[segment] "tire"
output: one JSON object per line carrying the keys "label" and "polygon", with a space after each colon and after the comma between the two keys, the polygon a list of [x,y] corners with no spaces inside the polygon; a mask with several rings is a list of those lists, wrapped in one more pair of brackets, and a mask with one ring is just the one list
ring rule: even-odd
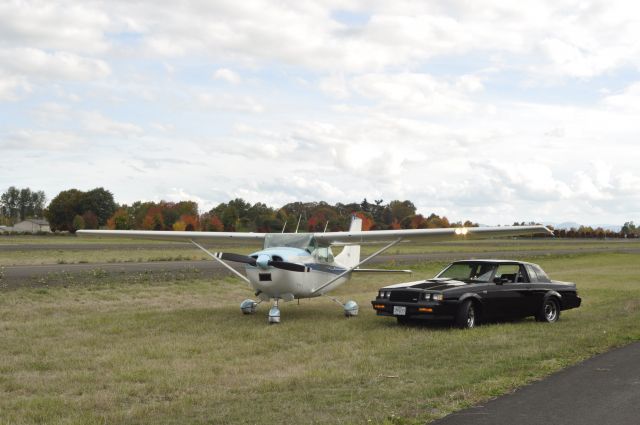
{"label": "tire", "polygon": [[465,329],[469,329],[474,327],[478,324],[478,320],[479,316],[477,307],[472,300],[465,300],[460,306],[456,314],[455,320],[455,324],[458,328]]}
{"label": "tire", "polygon": [[554,323],[559,320],[560,314],[560,306],[558,301],[555,297],[551,296],[546,298],[545,298],[536,316],[536,320],[540,322]]}

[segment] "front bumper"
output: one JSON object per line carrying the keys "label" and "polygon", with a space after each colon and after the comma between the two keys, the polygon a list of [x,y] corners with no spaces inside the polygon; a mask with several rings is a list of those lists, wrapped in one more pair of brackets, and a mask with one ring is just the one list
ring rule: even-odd
{"label": "front bumper", "polygon": [[[452,320],[455,316],[458,306],[458,302],[449,301],[445,300],[440,302],[427,301],[419,303],[401,302],[377,299],[371,302],[372,306],[378,316],[382,316],[401,317],[409,319],[442,320]],[[394,307],[405,307],[405,314],[394,314]]]}

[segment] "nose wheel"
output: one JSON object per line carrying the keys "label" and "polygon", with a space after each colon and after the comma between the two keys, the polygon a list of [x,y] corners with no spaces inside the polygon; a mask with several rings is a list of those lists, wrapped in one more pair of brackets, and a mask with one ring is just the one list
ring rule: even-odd
{"label": "nose wheel", "polygon": [[269,324],[276,324],[280,323],[280,316],[279,301],[280,300],[276,299],[271,309],[269,310],[268,321]]}

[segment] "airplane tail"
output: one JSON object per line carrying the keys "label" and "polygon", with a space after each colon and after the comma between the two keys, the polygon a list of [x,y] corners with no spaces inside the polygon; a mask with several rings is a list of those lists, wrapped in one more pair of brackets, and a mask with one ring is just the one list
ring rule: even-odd
{"label": "airplane tail", "polygon": [[[360,245],[348,245],[343,248],[340,254],[335,257],[336,262],[345,267],[350,268],[356,265],[360,262]],[[362,230],[362,220],[354,215],[352,219],[349,231],[353,232]]]}

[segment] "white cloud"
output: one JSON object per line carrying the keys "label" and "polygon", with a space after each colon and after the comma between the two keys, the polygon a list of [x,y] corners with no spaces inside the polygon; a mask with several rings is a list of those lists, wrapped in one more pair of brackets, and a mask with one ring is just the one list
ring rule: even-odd
{"label": "white cloud", "polygon": [[32,90],[31,85],[27,82],[25,78],[17,76],[4,75],[0,71],[0,101],[15,101],[20,99]]}
{"label": "white cloud", "polygon": [[237,96],[226,93],[214,93],[208,92],[206,93],[198,93],[195,97],[198,103],[198,105],[204,108],[224,111],[244,113],[261,113],[265,108],[257,100],[250,96],[244,95]]}
{"label": "white cloud", "polygon": [[109,45],[104,34],[110,27],[111,21],[108,10],[101,10],[100,5],[87,2],[80,3],[70,0],[65,0],[53,2],[47,1],[27,0],[25,1],[7,1],[0,3],[0,44],[28,45],[38,49],[86,53],[100,53],[106,51]]}
{"label": "white cloud", "polygon": [[92,133],[99,135],[104,135],[128,138],[143,135],[143,130],[135,124],[117,121],[105,116],[98,112],[87,112],[81,114],[85,129]]}
{"label": "white cloud", "polygon": [[378,102],[383,109],[398,109],[408,113],[425,114],[431,114],[468,113],[474,111],[474,105],[468,97],[469,92],[480,90],[482,86],[477,78],[465,76],[452,84],[435,78],[428,74],[408,73],[398,74],[366,74],[354,78],[351,82],[354,91],[363,96]]}
{"label": "white cloud", "polygon": [[103,60],[88,58],[65,52],[57,52],[49,53],[42,50],[31,48],[16,48],[0,49],[0,67],[11,72],[47,80],[53,79],[74,80],[91,80],[103,78],[109,75],[111,71],[109,65]]}
{"label": "white cloud", "polygon": [[69,132],[61,131],[25,130],[19,130],[6,135],[0,139],[0,146],[5,150],[5,154],[10,150],[26,150],[55,151],[68,150],[76,147],[84,142],[77,134]]}
{"label": "white cloud", "polygon": [[634,82],[623,90],[621,93],[609,95],[603,98],[604,105],[612,109],[625,112],[637,113],[640,112],[640,82]]}
{"label": "white cloud", "polygon": [[340,75],[334,75],[324,78],[319,82],[319,86],[320,90],[329,95],[338,99],[344,99],[348,98],[350,94],[346,79],[341,73]]}
{"label": "white cloud", "polygon": [[214,79],[221,80],[225,81],[231,84],[239,84],[241,81],[241,77],[235,72],[229,69],[225,68],[220,68],[214,72],[213,77]]}

